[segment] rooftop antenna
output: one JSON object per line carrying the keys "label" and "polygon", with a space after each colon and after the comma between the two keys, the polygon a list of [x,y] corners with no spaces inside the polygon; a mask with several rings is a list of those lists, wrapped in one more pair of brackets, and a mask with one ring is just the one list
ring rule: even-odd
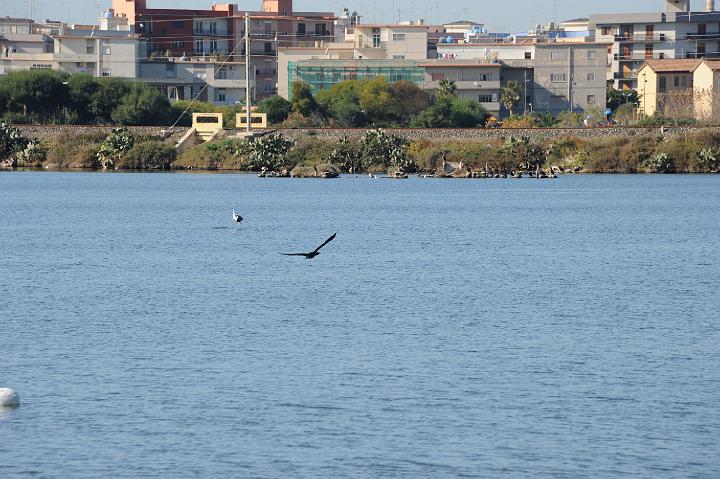
{"label": "rooftop antenna", "polygon": [[557,24],[557,10],[558,12],[557,0],[553,0],[553,20],[554,24]]}

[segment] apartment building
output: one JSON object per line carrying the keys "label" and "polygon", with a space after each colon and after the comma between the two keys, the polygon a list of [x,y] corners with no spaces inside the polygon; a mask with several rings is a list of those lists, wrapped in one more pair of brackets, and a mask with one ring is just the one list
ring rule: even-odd
{"label": "apartment building", "polygon": [[[73,73],[85,73],[98,77],[117,77],[133,79],[137,77],[137,69],[138,59],[144,55],[144,45],[128,29],[114,24],[115,30],[102,30],[107,24],[101,21],[99,26],[93,28],[64,25],[53,27],[54,35],[43,33],[10,33],[0,34],[0,47],[2,54],[0,61],[0,74],[6,74],[12,71],[28,69],[53,69]],[[31,26],[32,32],[43,31],[44,26]]]}
{"label": "apartment building", "polygon": [[244,61],[245,51],[245,13],[250,17],[251,62],[258,85],[256,93],[259,99],[276,93],[278,80],[277,47],[292,47],[313,45],[316,41],[329,41],[334,37],[334,14],[330,12],[294,12],[292,0],[263,0],[261,10],[245,12],[233,4],[213,4],[210,9],[200,10],[147,8],[147,0],[113,0],[113,8],[117,16],[127,17],[141,37],[147,40],[148,54],[154,58],[187,58],[204,57],[225,58],[230,56],[233,61]]}
{"label": "apartment building", "polygon": [[665,10],[661,12],[649,13],[591,15],[590,20],[591,27],[595,29],[595,41],[610,43],[609,57],[610,65],[607,78],[617,89],[638,89],[638,71],[646,60],[720,58],[720,16],[715,10],[715,0],[706,1],[706,11],[692,12],[689,0],[664,0]]}
{"label": "apartment building", "polygon": [[502,67],[500,80],[502,84],[515,79],[521,86],[521,98],[518,107],[523,111],[542,111],[556,114],[567,110],[581,112],[591,108],[606,108],[607,45],[590,42],[560,42],[527,40],[520,43],[454,44],[438,44],[438,55],[442,60],[455,61],[459,60],[494,63],[500,63]]}
{"label": "apartment building", "polygon": [[426,25],[356,25],[354,31],[354,46],[357,59],[380,60],[424,60],[428,58],[428,29]]}
{"label": "apartment building", "polygon": [[170,101],[195,99],[220,105],[235,105],[245,101],[246,95],[246,88],[250,88],[253,96],[255,87],[255,80],[252,70],[250,80],[246,82],[244,62],[220,62],[216,60],[174,60],[167,61],[156,61],[144,60],[139,63],[139,72],[138,79],[153,86],[165,93]]}

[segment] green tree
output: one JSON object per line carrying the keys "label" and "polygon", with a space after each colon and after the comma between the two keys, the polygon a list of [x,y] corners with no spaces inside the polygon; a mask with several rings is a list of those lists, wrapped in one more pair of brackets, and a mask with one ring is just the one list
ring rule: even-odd
{"label": "green tree", "polygon": [[322,110],[324,111],[337,121],[340,126],[347,127],[358,127],[365,126],[367,122],[367,117],[360,106],[360,89],[362,82],[361,80],[348,80],[335,85],[330,88],[319,92],[316,98]]}
{"label": "green tree", "polygon": [[639,107],[639,96],[637,91],[633,90],[618,90],[609,85],[607,88],[607,107],[613,111],[613,113],[622,105],[629,103]]}
{"label": "green tree", "polygon": [[258,111],[262,113],[266,113],[271,124],[279,124],[286,120],[292,110],[292,103],[277,95],[273,95],[260,101],[258,105]]}
{"label": "green tree", "polygon": [[23,70],[10,72],[6,80],[7,106],[8,110],[20,113],[29,120],[43,123],[57,119],[65,105],[68,94],[68,90],[65,84],[66,75],[53,70],[39,69],[35,70]]}
{"label": "green tree", "polygon": [[131,86],[129,81],[117,78],[100,78],[98,81],[98,87],[92,95],[90,106],[90,111],[97,124],[112,124],[112,113],[117,109],[125,96],[129,94]]}
{"label": "green tree", "polygon": [[428,108],[421,112],[412,119],[411,126],[418,128],[446,128],[452,126],[452,102],[446,99],[441,100],[437,100],[431,104]]}
{"label": "green tree", "polygon": [[398,122],[403,125],[408,125],[413,117],[428,108],[431,99],[429,94],[423,90],[413,82],[405,80],[400,80],[390,86],[390,93],[394,100],[393,103],[396,107],[395,116]]}
{"label": "green tree", "polygon": [[505,108],[509,111],[511,117],[513,113],[513,108],[517,105],[521,98],[520,93],[520,85],[517,81],[511,80],[506,83],[502,88],[501,95],[501,102]]}
{"label": "green tree", "polygon": [[159,91],[142,83],[133,83],[129,92],[121,101],[116,109],[111,115],[112,120],[117,124],[130,126],[153,125],[164,125],[168,123],[171,109],[167,97]]}
{"label": "green tree", "polygon": [[92,104],[93,98],[97,91],[100,87],[98,81],[92,76],[85,74],[76,74],[70,76],[67,81],[68,93],[67,105],[66,106],[68,114],[66,118],[68,123],[90,124],[95,122],[95,117],[92,111]]}
{"label": "green tree", "polygon": [[292,99],[291,103],[292,107],[292,111],[301,114],[306,117],[308,117],[317,112],[318,106],[312,93],[311,87],[308,83],[301,81],[296,81],[292,83]]}
{"label": "green tree", "polygon": [[451,104],[450,122],[453,127],[466,128],[480,127],[484,126],[488,115],[484,107],[478,102],[470,99],[456,98]]}
{"label": "green tree", "polygon": [[396,113],[398,109],[397,103],[397,99],[391,94],[389,84],[385,77],[374,77],[374,78],[362,81],[360,84],[359,95],[359,105],[362,112],[367,116],[370,123],[385,125],[397,120]]}

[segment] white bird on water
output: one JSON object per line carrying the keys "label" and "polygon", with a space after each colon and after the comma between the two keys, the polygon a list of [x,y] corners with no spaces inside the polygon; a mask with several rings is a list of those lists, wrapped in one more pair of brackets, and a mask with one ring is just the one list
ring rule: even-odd
{"label": "white bird on water", "polygon": [[236,210],[233,210],[232,217],[233,222],[238,223],[240,223],[245,219],[234,211]]}

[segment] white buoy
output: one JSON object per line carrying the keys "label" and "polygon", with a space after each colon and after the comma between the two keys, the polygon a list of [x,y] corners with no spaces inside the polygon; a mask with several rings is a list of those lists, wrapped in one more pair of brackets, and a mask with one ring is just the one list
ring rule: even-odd
{"label": "white buoy", "polygon": [[20,405],[20,401],[19,396],[13,389],[7,388],[0,388],[0,407],[16,407]]}

